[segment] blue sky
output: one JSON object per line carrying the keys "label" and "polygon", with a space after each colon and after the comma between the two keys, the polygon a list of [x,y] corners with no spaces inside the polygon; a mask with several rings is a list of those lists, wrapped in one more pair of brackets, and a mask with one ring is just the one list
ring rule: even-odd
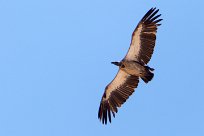
{"label": "blue sky", "polygon": [[[179,1],[175,0],[167,1],[143,0],[110,1],[78,0],[74,1],[60,0],[56,1],[52,0],[37,0],[33,1],[21,0],[16,1],[8,0],[0,0],[0,95],[0,136],[96,136],[113,135],[122,136],[126,135],[145,136],[182,136],[180,135],[190,136],[194,135],[199,136],[204,136],[204,78],[204,52],[203,23],[204,25],[203,8],[204,2],[200,0],[196,1]],[[121,60],[126,53],[129,46],[132,32],[141,18],[151,7],[155,7],[159,8],[163,19],[162,25],[158,31],[155,51],[149,65],[155,69],[155,77],[150,83],[145,84],[141,81],[135,92],[124,105],[120,109],[112,123],[106,126],[101,124],[97,118],[98,107],[105,87],[114,77],[118,69],[109,62]]]}

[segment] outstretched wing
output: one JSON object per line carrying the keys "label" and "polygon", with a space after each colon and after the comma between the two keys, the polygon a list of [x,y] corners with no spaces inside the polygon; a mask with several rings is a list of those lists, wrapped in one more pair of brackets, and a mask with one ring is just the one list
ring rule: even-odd
{"label": "outstretched wing", "polygon": [[132,36],[131,44],[127,54],[124,59],[128,60],[132,60],[137,61],[143,64],[147,64],[151,58],[154,49],[156,38],[157,27],[161,25],[161,24],[158,23],[163,19],[159,19],[159,18],[161,15],[162,14],[156,15],[158,13],[159,9],[156,10],[156,8],[151,8],[144,16],[139,23],[133,33]]}
{"label": "outstretched wing", "polygon": [[136,76],[132,76],[128,74],[121,70],[119,70],[116,76],[110,84],[106,86],[105,91],[102,98],[99,109],[98,114],[98,118],[103,121],[102,122],[104,125],[104,123],[107,124],[107,120],[108,118],[110,123],[111,121],[111,112],[114,117],[115,117],[115,113],[117,113],[118,109],[116,108],[121,107],[121,106],[129,97],[134,91],[134,90],[137,86],[139,81],[139,78]]}

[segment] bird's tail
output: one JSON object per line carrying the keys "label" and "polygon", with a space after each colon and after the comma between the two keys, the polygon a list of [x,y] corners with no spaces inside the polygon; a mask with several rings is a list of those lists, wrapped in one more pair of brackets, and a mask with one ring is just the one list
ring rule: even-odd
{"label": "bird's tail", "polygon": [[152,80],[152,79],[154,75],[153,70],[154,72],[154,69],[149,67],[150,66],[145,66],[145,71],[142,77],[140,78],[146,83],[147,83]]}

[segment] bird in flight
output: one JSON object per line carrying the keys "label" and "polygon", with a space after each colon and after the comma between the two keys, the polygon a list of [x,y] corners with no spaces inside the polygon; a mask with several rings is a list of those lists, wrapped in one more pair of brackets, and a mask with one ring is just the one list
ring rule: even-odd
{"label": "bird in flight", "polygon": [[157,27],[161,25],[159,22],[163,20],[159,18],[161,14],[156,15],[159,11],[159,9],[153,8],[151,8],[143,17],[132,34],[132,37],[130,46],[128,51],[125,57],[119,62],[110,62],[113,64],[119,67],[118,73],[117,74],[113,80],[106,86],[105,91],[102,97],[100,104],[98,113],[98,117],[103,124],[107,124],[107,120],[111,123],[111,116],[115,117],[115,113],[117,113],[118,109],[129,97],[133,93],[135,88],[137,87],[139,82],[139,78],[140,78],[146,83],[147,83],[152,80],[152,79],[154,75],[153,71],[154,69],[147,66],[147,64],[150,60],[153,53],[156,39]]}

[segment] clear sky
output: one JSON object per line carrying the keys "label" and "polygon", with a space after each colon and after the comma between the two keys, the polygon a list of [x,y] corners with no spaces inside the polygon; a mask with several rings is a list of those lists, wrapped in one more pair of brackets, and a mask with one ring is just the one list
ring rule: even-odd
{"label": "clear sky", "polygon": [[[106,136],[171,136],[204,136],[204,45],[204,15],[204,2],[200,0],[195,1],[191,0],[185,1],[171,0],[167,1],[163,0],[127,0],[123,1],[113,0],[105,0],[101,1],[91,0],[35,0],[31,1],[25,0],[0,0],[0,136]],[[112,123],[105,126],[100,123],[97,117],[98,108],[105,87],[114,77],[118,68],[110,63],[112,61],[118,61],[122,59],[126,53],[130,43],[131,35],[138,22],[142,17],[151,7],[155,7],[159,8],[163,19],[162,25],[158,31],[155,51],[149,65],[155,69],[155,76],[153,80],[147,84],[141,81],[135,92],[122,107],[117,114]]]}

